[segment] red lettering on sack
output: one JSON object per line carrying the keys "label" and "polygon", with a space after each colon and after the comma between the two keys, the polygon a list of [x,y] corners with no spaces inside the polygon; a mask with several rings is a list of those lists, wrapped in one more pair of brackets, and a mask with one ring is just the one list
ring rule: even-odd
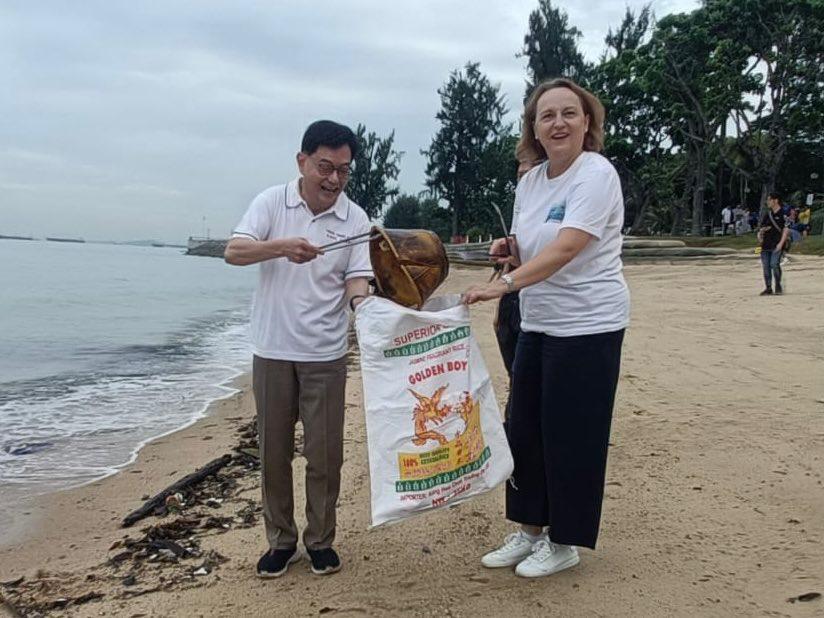
{"label": "red lettering on sack", "polygon": [[431,377],[445,373],[445,369],[444,364],[440,363],[416,372],[409,376],[408,380],[411,385],[415,384]]}
{"label": "red lettering on sack", "polygon": [[415,384],[432,377],[444,374],[446,372],[459,372],[466,371],[468,366],[468,361],[462,360],[457,360],[436,364],[409,375],[408,380],[411,385]]}
{"label": "red lettering on sack", "polygon": [[436,334],[442,330],[443,326],[439,324],[435,324],[413,330],[393,339],[393,345],[396,347],[421,339],[430,337]]}

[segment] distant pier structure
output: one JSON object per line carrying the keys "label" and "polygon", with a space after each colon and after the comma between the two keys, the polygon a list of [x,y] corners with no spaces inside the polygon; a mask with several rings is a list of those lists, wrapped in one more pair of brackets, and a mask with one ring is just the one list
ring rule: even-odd
{"label": "distant pier structure", "polygon": [[[625,261],[656,260],[668,259],[673,260],[698,259],[707,259],[733,256],[738,257],[752,257],[752,251],[741,252],[734,249],[722,247],[688,247],[684,241],[674,239],[670,240],[664,239],[638,238],[628,236],[623,238],[622,245],[622,257]],[[477,243],[446,244],[445,247],[448,258],[454,262],[482,265],[491,265],[488,255],[491,242],[479,242]]]}
{"label": "distant pier structure", "polygon": [[223,257],[226,246],[229,239],[216,239],[205,237],[188,237],[187,248],[186,254],[189,255],[215,257]]}

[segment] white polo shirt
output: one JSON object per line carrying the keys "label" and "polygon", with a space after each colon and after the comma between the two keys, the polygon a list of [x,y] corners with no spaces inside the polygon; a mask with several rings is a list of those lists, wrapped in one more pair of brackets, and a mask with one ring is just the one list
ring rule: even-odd
{"label": "white polo shirt", "polygon": [[[284,257],[261,262],[258,285],[252,305],[251,320],[251,334],[254,354],[269,359],[295,361],[331,361],[344,356],[347,350],[348,315],[345,309],[345,281],[351,278],[372,276],[368,242],[348,248],[331,251],[303,264],[294,264]],[[233,233],[233,237],[248,237],[258,241],[303,236],[316,247],[369,231],[371,226],[366,213],[342,192],[333,207],[316,216],[311,212],[298,191],[298,178],[289,183],[268,188],[255,198]]]}

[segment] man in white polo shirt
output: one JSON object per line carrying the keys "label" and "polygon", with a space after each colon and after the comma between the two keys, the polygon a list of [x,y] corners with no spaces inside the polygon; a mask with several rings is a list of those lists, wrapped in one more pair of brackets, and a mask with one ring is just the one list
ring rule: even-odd
{"label": "man in white polo shirt", "polygon": [[295,423],[299,418],[304,425],[304,455],[306,459],[306,527],[302,537],[316,575],[337,572],[342,564],[332,545],[335,535],[336,511],[342,462],[348,314],[367,295],[368,278],[372,276],[367,243],[324,253],[320,246],[370,231],[370,223],[364,211],[343,193],[358,143],[350,128],[330,121],[317,121],[307,128],[296,160],[301,175],[287,184],[268,188],[256,197],[235,230],[224,254],[227,263],[241,265],[260,263],[259,282],[252,309],[251,326],[253,349],[253,389],[256,401],[262,475],[263,511],[269,549],[259,560],[256,571],[260,577],[280,577],[301,556],[297,549],[298,533],[294,518],[292,468]]}

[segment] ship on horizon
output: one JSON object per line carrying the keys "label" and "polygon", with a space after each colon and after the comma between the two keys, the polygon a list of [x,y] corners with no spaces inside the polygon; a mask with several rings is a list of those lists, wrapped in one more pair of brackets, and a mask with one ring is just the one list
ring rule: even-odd
{"label": "ship on horizon", "polygon": [[85,243],[86,241],[82,238],[74,238],[52,237],[46,237],[47,241],[57,242],[80,243]]}
{"label": "ship on horizon", "polygon": [[26,240],[33,240],[35,239],[31,236],[10,235],[6,235],[0,234],[0,239]]}

